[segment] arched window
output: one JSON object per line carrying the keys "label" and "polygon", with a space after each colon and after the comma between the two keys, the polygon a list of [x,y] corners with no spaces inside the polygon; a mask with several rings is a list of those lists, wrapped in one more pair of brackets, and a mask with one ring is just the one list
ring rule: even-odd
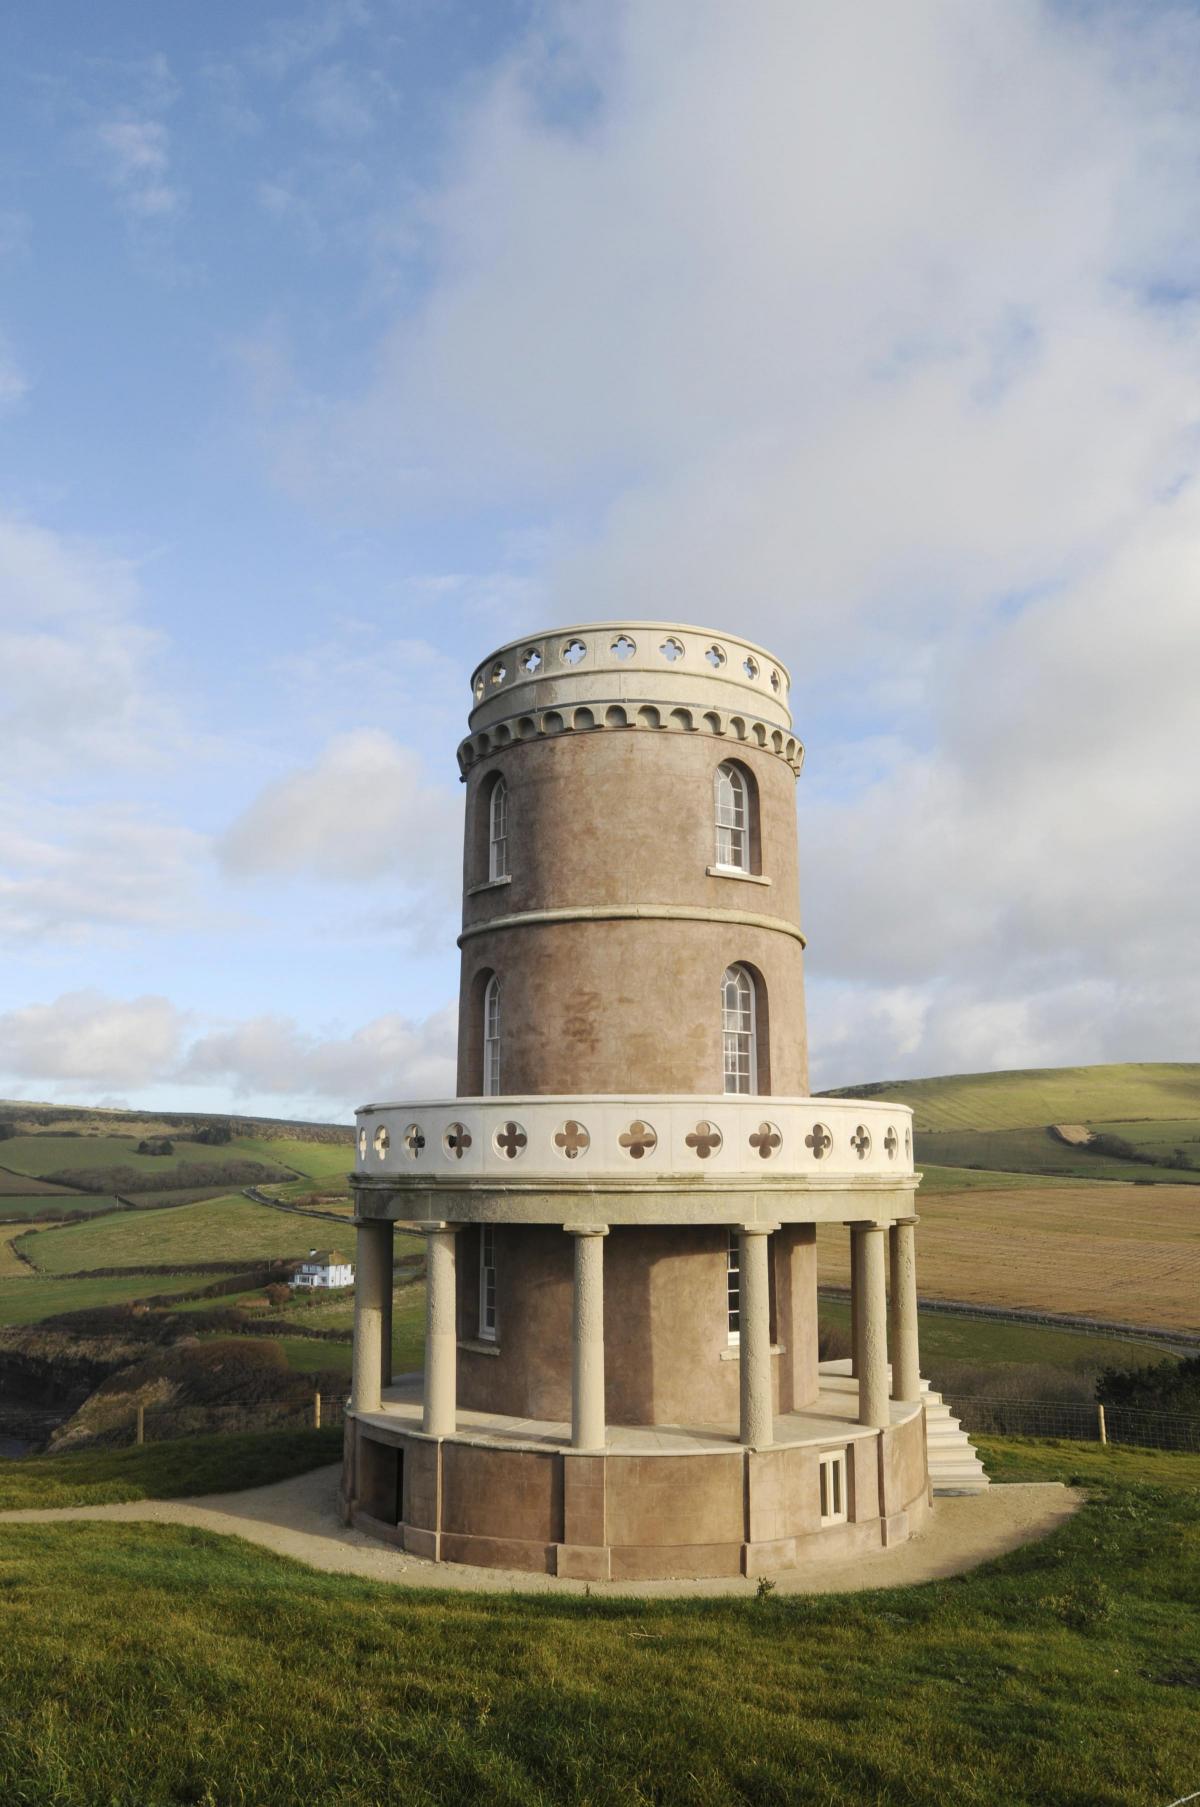
{"label": "arched window", "polygon": [[758,1090],[757,1075],[755,988],[749,972],[739,964],[725,970],[722,982],[722,1013],[724,1088],[725,1093],[754,1093]]}
{"label": "arched window", "polygon": [[715,863],[719,867],[748,872],[750,868],[750,803],[746,777],[737,765],[725,761],[717,767],[714,777],[714,794],[716,845]]}
{"label": "arched window", "polygon": [[508,841],[508,795],[506,781],[500,776],[492,787],[489,803],[489,848],[488,877],[491,882],[510,876]]}
{"label": "arched window", "polygon": [[494,973],[488,982],[484,993],[483,1012],[483,1095],[494,1095],[500,1094],[500,994],[498,978]]}

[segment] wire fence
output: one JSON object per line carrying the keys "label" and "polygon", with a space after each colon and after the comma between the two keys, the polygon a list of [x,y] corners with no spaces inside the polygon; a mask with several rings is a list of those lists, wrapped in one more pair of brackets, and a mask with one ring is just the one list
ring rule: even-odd
{"label": "wire fence", "polygon": [[946,1401],[966,1432],[998,1437],[1017,1436],[1096,1441],[1187,1452],[1200,1452],[1200,1418],[1157,1410],[1112,1405],[1102,1406],[1087,1401],[1055,1402],[973,1397],[957,1397]]}

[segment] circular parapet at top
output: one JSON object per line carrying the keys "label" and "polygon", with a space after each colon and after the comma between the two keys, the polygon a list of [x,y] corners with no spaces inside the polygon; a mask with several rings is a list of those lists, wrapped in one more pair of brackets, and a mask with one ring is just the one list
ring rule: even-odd
{"label": "circular parapet at top", "polygon": [[789,730],[792,720],[788,704],[791,676],[783,662],[761,647],[737,635],[670,622],[616,621],[563,627],[528,635],[491,652],[472,673],[470,727],[473,732],[515,715],[565,705],[626,701],[748,710],[761,720]]}

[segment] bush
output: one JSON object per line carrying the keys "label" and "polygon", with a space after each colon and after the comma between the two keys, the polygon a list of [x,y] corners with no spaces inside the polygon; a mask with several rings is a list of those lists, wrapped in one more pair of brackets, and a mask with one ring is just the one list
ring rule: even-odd
{"label": "bush", "polygon": [[273,1309],[278,1310],[291,1301],[291,1287],[283,1282],[273,1282],[265,1288],[265,1295]]}
{"label": "bush", "polygon": [[1200,1414],[1200,1354],[1177,1361],[1172,1359],[1132,1369],[1105,1368],[1099,1375],[1096,1385],[1096,1400],[1106,1406],[1122,1406],[1187,1414]]}

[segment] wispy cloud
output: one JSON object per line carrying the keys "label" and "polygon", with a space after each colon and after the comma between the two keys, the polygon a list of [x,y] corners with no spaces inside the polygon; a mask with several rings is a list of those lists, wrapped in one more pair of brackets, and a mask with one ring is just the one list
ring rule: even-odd
{"label": "wispy cloud", "polygon": [[164,220],[178,213],[183,194],[170,178],[170,135],[162,120],[124,116],[98,122],[92,136],[100,157],[101,170],[123,208],[137,220]]}

